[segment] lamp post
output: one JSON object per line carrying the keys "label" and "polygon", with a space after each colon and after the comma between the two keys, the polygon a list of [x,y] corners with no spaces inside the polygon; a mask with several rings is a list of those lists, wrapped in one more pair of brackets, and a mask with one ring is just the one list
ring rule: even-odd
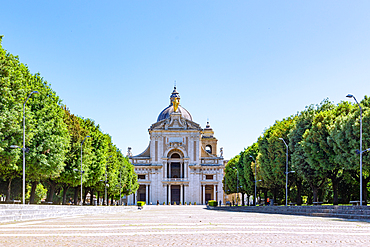
{"label": "lamp post", "polygon": [[[362,147],[362,108],[356,99],[354,95],[349,94],[345,97],[349,98],[353,98],[359,107],[360,109],[360,148],[359,152],[360,158],[360,203],[361,207],[363,205],[362,196],[362,152],[363,154]],[[366,149],[365,151],[367,151]]]}
{"label": "lamp post", "polygon": [[122,186],[122,169],[120,169],[120,206],[122,206],[122,198],[121,194]]}
{"label": "lamp post", "polygon": [[[104,205],[108,206],[107,195],[107,185],[109,188],[109,184],[107,184],[108,180],[107,182],[107,165],[106,163],[105,178],[105,182],[104,180],[105,186],[105,200]],[[113,156],[111,155],[107,158],[111,158]]]}
{"label": "lamp post", "polygon": [[105,177],[105,182],[104,180],[105,186],[105,194],[104,205],[107,206],[108,206],[107,199],[107,166],[106,164]]}
{"label": "lamp post", "polygon": [[255,186],[254,201],[254,206],[256,206],[256,203],[257,199],[256,201],[257,197],[256,195],[257,187],[257,182],[262,180],[257,180],[257,169],[256,171],[257,164],[253,156],[251,154],[250,156],[253,160],[255,164]]}
{"label": "lamp post", "polygon": [[29,95],[25,101],[23,105],[23,149],[22,147],[23,155],[23,188],[22,203],[25,204],[25,170],[25,153],[26,149],[25,144],[25,107],[26,103],[30,97],[31,97],[33,93],[39,94],[39,92],[37,91],[32,91]]}
{"label": "lamp post", "polygon": [[88,138],[91,136],[86,136],[82,142],[81,143],[81,171],[80,169],[81,177],[81,206],[83,206],[83,193],[82,180],[82,176],[83,172],[82,167],[82,159],[83,161],[82,154],[83,156],[82,148],[83,144],[87,137]]}
{"label": "lamp post", "polygon": [[285,206],[287,206],[288,194],[288,174],[290,173],[294,173],[296,171],[290,171],[289,173],[288,169],[288,146],[283,138],[278,138],[283,141],[286,147],[286,173],[285,171],[286,177],[286,195]]}

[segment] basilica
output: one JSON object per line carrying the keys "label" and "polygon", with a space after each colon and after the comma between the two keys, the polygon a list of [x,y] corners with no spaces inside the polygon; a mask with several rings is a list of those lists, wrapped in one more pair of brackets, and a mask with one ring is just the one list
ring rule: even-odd
{"label": "basilica", "polygon": [[222,147],[217,155],[217,140],[214,135],[214,132],[207,121],[206,128],[203,129],[198,123],[194,122],[191,115],[180,103],[180,96],[175,87],[170,97],[170,104],[160,113],[156,122],[151,125],[149,129],[150,141],[148,147],[140,154],[133,156],[129,147],[128,155],[132,164],[134,165],[140,186],[136,193],[128,196],[127,201],[128,205],[134,205],[138,201],[144,201],[148,204],[204,204],[210,200],[223,201],[223,196],[222,181],[225,168]]}

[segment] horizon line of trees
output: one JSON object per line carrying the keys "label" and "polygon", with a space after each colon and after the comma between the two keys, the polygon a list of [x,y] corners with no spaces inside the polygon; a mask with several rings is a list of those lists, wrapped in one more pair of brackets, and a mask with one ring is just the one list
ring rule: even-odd
{"label": "horizon line of trees", "polygon": [[[32,75],[27,66],[21,63],[18,57],[11,54],[4,50],[1,44],[2,37],[0,35],[0,177],[1,193],[6,195],[6,200],[22,199],[22,181],[23,165],[22,160],[23,134],[23,104],[32,91],[38,91],[38,94],[32,94],[25,105],[26,125],[25,141],[27,149],[26,158],[26,177],[27,189],[26,196],[30,203],[37,203],[46,195],[46,201],[65,204],[72,198],[75,205],[80,200],[86,201],[86,195],[90,192],[92,204],[94,194],[98,199],[104,191],[107,182],[108,197],[112,200],[119,198],[120,190],[124,196],[134,193],[139,187],[133,166],[112,141],[111,136],[102,132],[100,126],[91,119],[73,115],[49,84],[37,73]],[[82,180],[84,189],[83,198],[79,198],[80,194],[81,172],[81,144],[86,136],[90,136],[83,144]],[[21,148],[10,148],[16,146]]]}
{"label": "horizon line of trees", "polygon": [[[296,203],[300,205],[304,203],[311,204],[315,202],[327,202],[336,205],[359,200],[360,188],[360,166],[358,150],[360,145],[360,111],[357,104],[343,101],[336,105],[326,99],[319,104],[307,106],[304,110],[274,123],[273,125],[266,129],[256,142],[242,151],[228,162],[225,168],[225,174],[223,182],[223,189],[227,195],[239,191],[243,197],[242,202],[244,206],[244,194],[248,198],[254,194],[255,177],[258,182],[258,198],[273,198],[275,202],[283,204],[285,200],[286,147],[283,141],[278,138],[283,138],[288,145],[289,160],[288,165],[288,171],[295,171],[295,173],[289,173],[288,186],[288,201]],[[363,110],[362,118],[363,130],[362,150],[370,149],[370,98],[366,95],[360,103]],[[367,205],[367,196],[369,192],[370,170],[370,158],[368,152],[363,152],[363,185],[362,189],[364,205]],[[239,174],[239,190],[237,186],[237,169]]]}

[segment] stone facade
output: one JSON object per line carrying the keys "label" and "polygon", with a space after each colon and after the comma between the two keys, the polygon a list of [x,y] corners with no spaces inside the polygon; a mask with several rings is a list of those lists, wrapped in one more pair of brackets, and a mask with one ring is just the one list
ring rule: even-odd
{"label": "stone facade", "polygon": [[145,151],[138,155],[132,156],[130,147],[128,154],[137,174],[140,187],[136,193],[128,197],[128,204],[132,205],[139,201],[144,201],[148,204],[164,203],[179,204],[189,203],[206,204],[207,201],[212,200],[223,201],[223,196],[222,181],[224,173],[224,160],[222,156],[222,147],[218,156],[217,153],[217,140],[214,136],[214,133],[208,122],[206,128],[202,129],[200,125],[194,122],[189,112],[179,104],[180,98],[175,86],[170,98],[170,105],[161,112],[156,123],[152,124],[149,129],[150,141],[149,145]]}

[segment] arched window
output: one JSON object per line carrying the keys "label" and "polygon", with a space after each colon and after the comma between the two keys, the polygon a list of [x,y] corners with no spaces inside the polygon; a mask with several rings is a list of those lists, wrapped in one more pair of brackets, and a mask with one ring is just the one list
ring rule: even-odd
{"label": "arched window", "polygon": [[206,145],[205,150],[207,153],[212,154],[212,146],[210,145]]}
{"label": "arched window", "polygon": [[181,158],[179,154],[177,153],[175,153],[171,155],[171,158]]}

